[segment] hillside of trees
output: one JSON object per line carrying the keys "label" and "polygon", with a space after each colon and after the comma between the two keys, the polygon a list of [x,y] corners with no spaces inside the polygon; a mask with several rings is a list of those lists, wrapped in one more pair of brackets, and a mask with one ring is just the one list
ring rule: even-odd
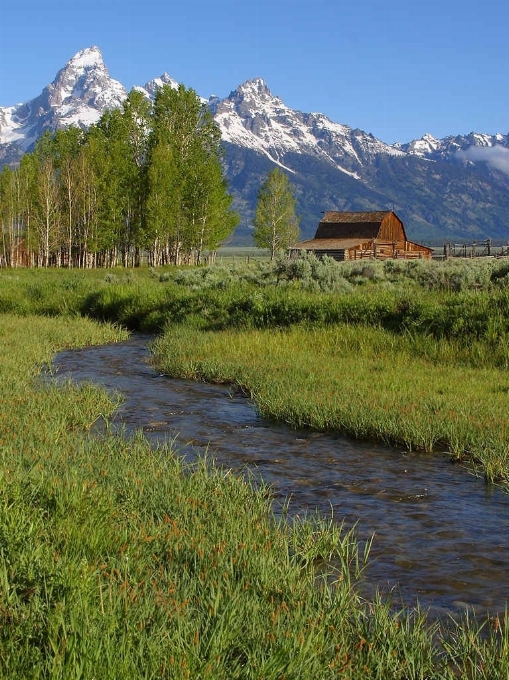
{"label": "hillside of trees", "polygon": [[194,91],[181,85],[176,90],[165,84],[158,90],[153,104],[135,89],[130,92],[122,108],[106,112],[97,123],[85,131],[76,127],[45,133],[39,140],[33,152],[24,155],[16,169],[5,167],[0,176],[0,266],[64,267],[137,266],[144,260],[152,266],[170,263],[201,262],[205,252],[213,252],[236,227],[239,217],[231,208],[232,201],[223,172],[223,151],[220,132],[207,107],[203,105]]}

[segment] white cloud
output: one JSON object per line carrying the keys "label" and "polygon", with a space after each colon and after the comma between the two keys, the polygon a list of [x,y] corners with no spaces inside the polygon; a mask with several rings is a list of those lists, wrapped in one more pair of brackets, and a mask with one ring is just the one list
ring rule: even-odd
{"label": "white cloud", "polygon": [[500,145],[495,145],[491,147],[483,147],[471,146],[464,150],[461,150],[457,152],[461,158],[475,162],[483,161],[487,163],[492,167],[509,175],[509,149]]}

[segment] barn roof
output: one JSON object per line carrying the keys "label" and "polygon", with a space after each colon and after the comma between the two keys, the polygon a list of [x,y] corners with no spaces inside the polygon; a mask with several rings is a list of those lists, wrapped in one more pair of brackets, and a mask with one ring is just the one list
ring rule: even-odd
{"label": "barn roof", "polygon": [[340,233],[342,239],[372,239],[377,237],[382,221],[393,211],[353,212],[327,211],[318,226],[315,236],[316,239],[337,239]]}
{"label": "barn roof", "polygon": [[373,222],[374,223],[380,224],[386,216],[390,214],[393,211],[382,211],[360,212],[326,211],[321,221],[323,222],[344,223]]}
{"label": "barn roof", "polygon": [[429,251],[431,253],[433,253],[434,249],[431,247],[420,244],[416,242],[411,241],[407,241],[408,244],[412,246],[414,246],[421,249]]}

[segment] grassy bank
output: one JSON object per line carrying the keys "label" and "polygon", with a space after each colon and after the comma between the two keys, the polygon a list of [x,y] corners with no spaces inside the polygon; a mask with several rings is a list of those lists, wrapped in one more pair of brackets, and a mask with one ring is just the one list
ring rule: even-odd
{"label": "grassy bank", "polygon": [[165,333],[157,348],[160,364],[169,374],[237,383],[252,394],[263,414],[295,426],[339,430],[351,436],[427,450],[444,449],[478,467],[488,482],[509,483],[509,436],[505,403],[509,388],[506,376],[509,365],[509,264],[503,260],[340,263],[312,259],[179,269],[122,271],[5,271],[0,274],[0,312],[69,318],[86,316],[137,330]]}
{"label": "grassy bank", "polygon": [[[359,555],[353,533],[343,534],[332,521],[316,518],[287,525],[272,519],[269,494],[207,464],[184,466],[168,447],[153,452],[140,437],[130,441],[107,434],[96,440],[86,434],[97,418],[107,419],[115,403],[95,386],[43,385],[34,378],[56,349],[123,338],[120,327],[165,332],[156,347],[168,373],[235,382],[250,390],[264,413],[296,425],[341,429],[353,435],[426,448],[447,445],[456,456],[468,455],[481,461],[487,478],[507,482],[507,423],[503,407],[507,392],[507,275],[501,264],[463,269],[455,263],[439,269],[422,264],[339,268],[310,262],[297,265],[281,263],[166,271],[0,272],[0,678],[348,678],[506,678],[509,668],[507,620],[428,623],[419,612],[393,612],[387,603],[362,601],[354,587],[366,556]],[[115,322],[118,327],[96,325],[85,316]]]}
{"label": "grassy bank", "polygon": [[507,408],[509,381],[506,371],[495,368],[476,368],[461,360],[461,354],[454,345],[443,341],[439,344],[414,336],[393,334],[383,329],[364,326],[337,325],[319,329],[298,326],[285,330],[231,330],[215,332],[172,326],[157,341],[154,347],[160,369],[168,375],[237,384],[251,395],[263,416],[288,423],[293,427],[307,427],[319,430],[336,430],[357,438],[428,451],[447,450],[456,458],[470,461],[492,482],[509,483],[509,412]]}
{"label": "grassy bank", "polygon": [[119,339],[123,334],[110,326],[98,326],[88,320],[1,315],[0,320],[0,476],[0,676],[11,679],[50,678],[192,678],[286,679],[367,678],[502,678],[509,672],[509,640],[505,621],[480,627],[475,621],[428,624],[419,612],[392,612],[387,603],[362,601],[354,588],[366,556],[358,554],[354,536],[327,519],[311,518],[290,524],[273,520],[267,490],[251,488],[248,483],[205,462],[185,466],[167,446],[153,451],[140,436],[130,440],[107,434],[92,439],[87,433],[97,418],[107,419],[115,402],[94,386],[43,384],[35,377],[56,349]]}

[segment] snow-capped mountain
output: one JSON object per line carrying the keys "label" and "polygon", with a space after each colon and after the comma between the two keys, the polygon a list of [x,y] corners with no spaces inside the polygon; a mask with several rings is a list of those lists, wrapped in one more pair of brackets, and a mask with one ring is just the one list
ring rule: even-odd
{"label": "snow-capped mountain", "polygon": [[509,173],[509,132],[506,136],[500,133],[491,135],[472,132],[467,135],[449,136],[438,140],[428,133],[418,140],[414,140],[407,144],[398,144],[394,146],[407,153],[433,160],[455,160],[461,163],[474,163],[478,161],[486,162],[496,168],[501,165],[500,159],[505,159],[501,169],[505,168]]}
{"label": "snow-capped mountain", "polygon": [[329,163],[338,170],[358,179],[358,171],[366,160],[381,154],[404,155],[404,152],[388,145],[366,133],[332,121],[320,113],[304,113],[288,108],[278,96],[273,96],[263,79],[257,78],[241,85],[223,100],[210,101],[210,107],[221,130],[224,141],[265,154],[273,162],[285,167],[284,158],[287,153],[308,154]]}
{"label": "snow-capped mountain", "polygon": [[[403,220],[411,237],[429,242],[455,237],[509,239],[509,228],[506,217],[509,211],[509,134],[490,135],[474,133],[439,140],[428,134],[410,143],[390,145],[361,130],[332,121],[321,113],[304,113],[290,108],[278,97],[272,94],[263,79],[255,78],[242,84],[223,99],[215,97],[205,100],[220,128],[226,150],[226,171],[242,220],[236,236],[248,242],[250,238],[250,226],[258,189],[267,173],[276,163],[292,174],[304,237],[313,234],[323,209],[366,210],[395,209]],[[58,73],[53,81],[36,98],[24,103],[0,109],[0,165],[15,164],[44,131],[75,125],[85,128],[98,121],[104,111],[121,105],[127,94],[125,87],[109,76],[99,48],[93,47],[78,52]],[[152,99],[158,87],[166,83],[177,88],[178,82],[165,73],[137,89]]]}
{"label": "snow-capped mountain", "polygon": [[389,145],[362,130],[334,122],[321,113],[305,113],[291,109],[271,93],[265,82],[259,77],[238,87],[227,98],[210,100],[209,105],[220,128],[227,150],[227,170],[241,213],[246,213],[255,202],[258,186],[274,162],[292,173],[305,235],[313,235],[321,211],[329,209],[360,210],[395,209],[408,226],[413,238],[436,242],[455,238],[509,238],[509,227],[502,216],[505,209],[509,209],[509,135],[489,135],[473,134],[438,140],[428,134],[407,144]]}
{"label": "snow-capped mountain", "polygon": [[0,144],[15,144],[23,152],[31,149],[36,140],[48,129],[53,130],[74,125],[85,128],[98,121],[104,111],[121,105],[127,94],[123,85],[110,77],[106,68],[99,48],[91,47],[78,52],[57,74],[53,82],[44,88],[39,96],[25,103],[0,109]]}
{"label": "snow-capped mountain", "polygon": [[147,98],[154,99],[157,89],[165,85],[169,85],[174,89],[178,88],[178,84],[169,74],[165,72],[159,77],[153,79],[147,83],[143,86],[136,86],[135,88],[144,94]]}

